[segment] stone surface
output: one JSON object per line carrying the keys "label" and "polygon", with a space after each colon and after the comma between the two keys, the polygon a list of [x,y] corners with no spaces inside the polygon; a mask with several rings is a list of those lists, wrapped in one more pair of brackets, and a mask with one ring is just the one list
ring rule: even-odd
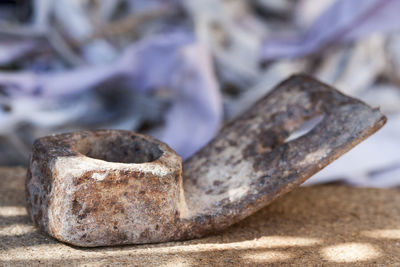
{"label": "stone surface", "polygon": [[[318,171],[382,127],[386,119],[377,109],[373,109],[359,101],[344,95],[338,91],[305,75],[297,75],[286,80],[239,118],[225,126],[217,137],[203,149],[184,163],[184,174],[182,179],[181,160],[168,146],[151,138],[125,131],[101,131],[72,133],[41,138],[35,142],[27,182],[27,208],[33,221],[43,230],[59,240],[79,246],[100,246],[162,242],[197,238],[223,229],[245,218],[268,204],[279,196],[290,191]],[[303,135],[293,137],[302,126],[311,119],[319,117],[318,123]]]}
{"label": "stone surface", "polygon": [[398,266],[400,262],[400,189],[362,189],[336,185],[299,188],[278,199],[268,206],[237,224],[215,235],[189,241],[164,243],[158,244],[95,248],[79,248],[67,245],[41,233],[32,223],[26,212],[24,204],[24,185],[26,170],[22,168],[0,168],[0,266],[174,266],[331,266]]}

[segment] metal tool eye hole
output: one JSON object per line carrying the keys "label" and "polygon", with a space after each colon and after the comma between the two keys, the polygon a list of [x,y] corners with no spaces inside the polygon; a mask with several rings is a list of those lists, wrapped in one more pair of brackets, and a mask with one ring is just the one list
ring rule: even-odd
{"label": "metal tool eye hole", "polygon": [[131,135],[122,136],[107,136],[102,138],[102,136],[94,138],[88,142],[83,143],[78,147],[78,151],[85,156],[110,162],[129,163],[145,163],[154,161],[161,157],[163,151],[159,148],[158,144],[156,144],[139,136]]}
{"label": "metal tool eye hole", "polygon": [[305,135],[311,131],[313,129],[323,120],[324,116],[325,115],[319,115],[312,117],[309,119],[304,121],[296,130],[292,132],[288,138],[286,138],[284,142],[286,143],[292,141],[301,137]]}

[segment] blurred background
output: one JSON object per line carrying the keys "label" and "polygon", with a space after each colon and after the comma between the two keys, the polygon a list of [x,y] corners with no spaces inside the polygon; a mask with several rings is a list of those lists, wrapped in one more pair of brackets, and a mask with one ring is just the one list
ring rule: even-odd
{"label": "blurred background", "polygon": [[151,135],[167,143],[185,159],[189,157],[214,137],[222,125],[244,111],[281,81],[294,73],[308,73],[336,87],[346,94],[359,98],[374,107],[379,107],[388,118],[388,123],[376,134],[309,180],[308,184],[342,181],[357,186],[394,187],[400,185],[400,22],[400,1],[395,0],[126,0],[1,0],[0,5],[0,165],[27,165],[33,141],[38,137],[49,134],[84,129],[127,129]]}

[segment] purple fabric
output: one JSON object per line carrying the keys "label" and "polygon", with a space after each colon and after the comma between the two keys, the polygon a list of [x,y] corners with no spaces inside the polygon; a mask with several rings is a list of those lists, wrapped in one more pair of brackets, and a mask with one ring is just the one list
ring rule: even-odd
{"label": "purple fabric", "polygon": [[38,44],[37,42],[28,40],[22,40],[20,41],[7,41],[9,42],[2,41],[0,44],[0,65],[3,65],[8,64],[21,57],[25,55],[34,49],[37,48]]}
{"label": "purple fabric", "polygon": [[131,89],[146,92],[159,88],[170,90],[174,96],[172,105],[166,117],[166,127],[154,135],[168,144],[180,154],[184,159],[190,156],[196,151],[210,141],[217,131],[222,119],[222,105],[218,85],[212,67],[210,56],[205,46],[197,42],[192,35],[186,32],[177,32],[162,35],[144,40],[130,46],[114,64],[79,68],[69,71],[36,74],[32,72],[0,72],[0,85],[11,97],[26,96],[60,99],[62,97],[81,93],[112,78],[122,76],[130,78]]}
{"label": "purple fabric", "polygon": [[290,39],[274,39],[266,40],[262,47],[261,56],[263,61],[281,58],[293,58],[303,56],[317,51],[328,44],[354,40],[376,32],[390,32],[400,30],[400,25],[398,17],[400,13],[400,1],[396,0],[338,0],[322,14],[305,33],[298,36],[294,36]]}

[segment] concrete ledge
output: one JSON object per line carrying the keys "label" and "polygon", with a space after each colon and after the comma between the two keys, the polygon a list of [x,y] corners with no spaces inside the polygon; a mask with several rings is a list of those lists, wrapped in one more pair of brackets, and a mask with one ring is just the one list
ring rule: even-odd
{"label": "concrete ledge", "polygon": [[155,266],[248,266],[273,264],[281,266],[289,265],[300,266],[374,266],[378,265],[393,266],[400,264],[400,189],[359,189],[335,185],[300,188],[279,199],[269,206],[222,233],[197,240],[150,245],[111,247],[88,249],[83,249],[63,244],[39,232],[32,224],[26,214],[24,203],[24,183],[26,172],[24,168],[0,168],[0,266],[73,265],[91,266],[112,265]]}

